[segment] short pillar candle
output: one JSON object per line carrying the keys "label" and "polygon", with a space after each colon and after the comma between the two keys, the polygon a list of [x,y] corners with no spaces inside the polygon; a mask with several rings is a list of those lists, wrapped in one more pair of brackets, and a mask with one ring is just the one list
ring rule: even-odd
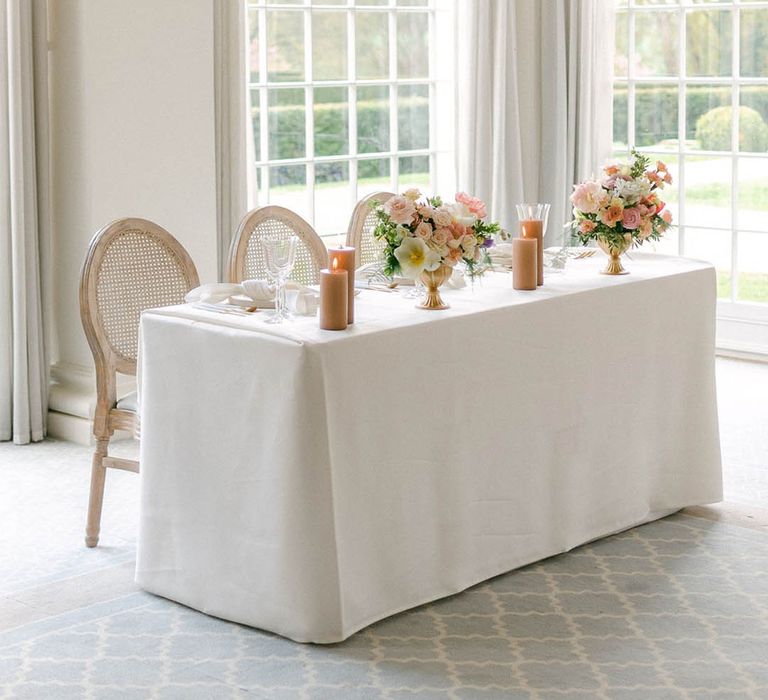
{"label": "short pillar candle", "polygon": [[347,304],[348,308],[347,319],[348,324],[354,323],[354,307],[355,297],[354,293],[355,271],[355,248],[350,246],[343,246],[329,249],[329,256],[331,260],[331,264],[333,267],[333,259],[337,259],[337,269],[342,270],[346,270],[348,274],[348,283]]}
{"label": "short pillar candle", "polygon": [[519,237],[512,240],[513,248],[512,270],[513,282],[513,288],[516,290],[535,290],[537,286],[537,261],[538,241],[534,238],[527,238]]}
{"label": "short pillar candle", "polygon": [[321,329],[330,330],[343,330],[347,328],[348,305],[347,301],[348,291],[348,272],[338,268],[338,259],[332,259],[332,268],[320,270],[320,305],[319,324]]}
{"label": "short pillar candle", "polygon": [[543,222],[539,219],[524,219],[520,221],[520,232],[522,237],[528,239],[535,239],[537,242],[537,285],[543,285],[544,280],[543,261]]}

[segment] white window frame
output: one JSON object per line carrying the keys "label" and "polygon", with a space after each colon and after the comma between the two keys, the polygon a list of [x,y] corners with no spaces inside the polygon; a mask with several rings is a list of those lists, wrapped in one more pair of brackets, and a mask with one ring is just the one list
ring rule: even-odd
{"label": "white window frame", "polygon": [[[713,156],[731,159],[731,228],[727,229],[696,224],[689,227],[701,230],[731,231],[731,293],[729,299],[717,299],[718,328],[717,348],[730,354],[750,356],[768,359],[768,303],[738,300],[738,243],[740,233],[752,233],[768,237],[768,232],[740,228],[738,210],[739,160],[750,158],[764,159],[768,164],[768,153],[751,153],[738,151],[740,90],[743,85],[768,85],[768,78],[740,77],[740,40],[741,10],[767,9],[768,1],[756,1],[725,0],[704,3],[685,0],[663,4],[638,4],[633,0],[628,0],[615,10],[627,16],[627,76],[614,76],[614,84],[627,85],[627,141],[630,146],[635,143],[635,88],[637,84],[678,85],[678,145],[677,149],[638,148],[638,150],[654,154],[673,154],[678,156],[678,165],[682,166],[687,158],[693,156]],[[686,17],[691,11],[731,10],[732,32],[732,56],[731,75],[723,77],[686,77]],[[730,86],[732,110],[731,151],[705,151],[686,148],[686,85]],[[677,77],[635,76],[634,65],[636,16],[655,13],[677,13],[678,31],[678,63]],[[676,176],[678,191],[678,212],[675,223],[678,234],[678,254],[684,255],[686,228],[685,167],[679,167]]]}
{"label": "white window frame", "polygon": [[[428,0],[426,5],[398,5],[396,0],[388,0],[387,4],[371,5],[355,4],[355,0],[345,0],[345,4],[322,4],[306,0],[277,4],[268,0],[247,0],[247,13],[258,12],[259,80],[248,84],[249,96],[258,89],[260,121],[260,158],[254,163],[260,174],[258,200],[260,205],[270,204],[270,167],[284,165],[302,165],[306,167],[306,211],[309,222],[315,224],[315,165],[323,163],[347,163],[349,168],[349,213],[358,201],[358,165],[361,161],[387,159],[389,163],[389,187],[396,193],[403,182],[399,172],[399,159],[403,157],[422,156],[429,158],[430,190],[434,192],[441,183],[436,173],[449,162],[453,165],[453,147],[445,131],[453,129],[453,119],[438,122],[436,105],[444,103],[449,92],[454,93],[447,75],[438,76],[439,69],[436,37],[440,29],[453,21],[450,16],[452,0]],[[268,77],[267,34],[267,13],[272,10],[302,12],[304,25],[304,80],[295,82],[269,82]],[[277,88],[304,89],[306,155],[302,158],[269,159],[269,90]],[[313,80],[312,11],[345,12],[347,21],[347,78],[343,80]],[[314,156],[314,88],[347,88],[348,111],[348,153],[342,155]],[[356,17],[359,13],[387,13],[389,49],[388,77],[380,79],[356,79]],[[359,154],[357,146],[357,89],[368,86],[388,87],[389,91],[389,150]],[[397,74],[397,16],[406,13],[428,14],[429,66],[426,78],[399,78]],[[426,149],[398,150],[398,87],[409,85],[429,86],[429,143]],[[345,231],[318,231],[322,237],[337,236]]]}

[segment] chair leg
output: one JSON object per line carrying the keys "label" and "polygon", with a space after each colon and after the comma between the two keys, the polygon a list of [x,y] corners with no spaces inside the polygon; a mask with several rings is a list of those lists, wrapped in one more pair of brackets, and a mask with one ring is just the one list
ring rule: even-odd
{"label": "chair leg", "polygon": [[95,452],[93,457],[90,490],[87,520],[85,542],[87,547],[94,547],[98,544],[106,473],[106,468],[103,464],[103,458],[107,456],[108,450],[109,438],[98,438]]}

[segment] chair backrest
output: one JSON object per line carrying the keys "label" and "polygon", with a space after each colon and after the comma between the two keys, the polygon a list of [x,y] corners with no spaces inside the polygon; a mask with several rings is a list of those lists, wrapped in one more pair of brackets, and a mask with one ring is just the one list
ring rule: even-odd
{"label": "chair backrest", "polygon": [[323,241],[309,223],[297,214],[283,207],[271,205],[253,209],[245,215],[238,228],[230,250],[228,269],[228,282],[239,283],[246,279],[264,279],[268,276],[261,238],[267,235],[277,235],[283,237],[295,235],[299,238],[294,267],[289,279],[304,285],[319,284],[320,270],[328,266],[328,253]]}
{"label": "chair backrest", "polygon": [[105,379],[104,374],[114,376],[115,371],[125,374],[135,374],[138,349],[138,332],[141,312],[146,309],[183,303],[186,292],[199,285],[198,273],[191,258],[181,244],[163,228],[148,220],[137,218],[123,218],[110,223],[97,232],[91,241],[81,272],[80,287],[80,308],[83,327],[94,357],[99,382]]}
{"label": "chair backrest", "polygon": [[377,220],[371,207],[371,202],[383,203],[395,195],[384,191],[371,194],[360,200],[354,208],[347,232],[346,245],[356,247],[356,267],[376,261],[380,259],[384,244],[373,237],[373,230],[376,226]]}

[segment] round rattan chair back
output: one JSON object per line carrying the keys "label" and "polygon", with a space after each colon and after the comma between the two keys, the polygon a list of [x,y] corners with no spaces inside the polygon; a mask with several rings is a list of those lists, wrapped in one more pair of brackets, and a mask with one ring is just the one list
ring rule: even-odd
{"label": "round rattan chair back", "polygon": [[138,332],[141,312],[147,309],[182,303],[187,292],[200,284],[194,263],[182,245],[164,229],[151,221],[137,218],[126,218],[112,222],[100,230],[91,241],[81,273],[80,290],[81,319],[97,365],[126,374],[135,374],[138,348]]}
{"label": "round rattan chair back", "polygon": [[267,279],[266,264],[261,240],[263,236],[274,235],[285,237],[296,235],[299,240],[296,249],[295,263],[290,279],[303,285],[319,284],[320,270],[328,266],[328,256],[326,247],[312,226],[297,214],[283,207],[271,205],[253,209],[245,215],[239,226],[231,247],[228,268],[228,278],[230,282],[237,283],[247,279]]}
{"label": "round rattan chair back", "polygon": [[355,207],[351,217],[347,234],[346,245],[355,247],[357,267],[380,260],[384,245],[372,235],[377,221],[371,206],[372,202],[383,203],[395,195],[384,191],[371,194],[360,200]]}

